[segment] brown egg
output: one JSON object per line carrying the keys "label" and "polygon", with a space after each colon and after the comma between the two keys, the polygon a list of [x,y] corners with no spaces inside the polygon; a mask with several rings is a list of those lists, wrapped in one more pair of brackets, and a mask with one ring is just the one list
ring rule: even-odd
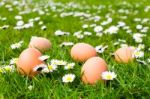
{"label": "brown egg", "polygon": [[115,59],[117,62],[126,63],[127,63],[133,60],[135,58],[131,55],[133,55],[135,48],[133,47],[123,47],[121,48],[120,48],[114,53]]}
{"label": "brown egg", "polygon": [[37,74],[37,72],[33,71],[33,68],[40,64],[45,63],[43,61],[39,60],[39,57],[42,55],[41,52],[34,48],[27,48],[29,49],[25,49],[20,55],[17,63],[17,68],[20,73],[24,75],[33,76]]}
{"label": "brown egg", "polygon": [[75,61],[84,62],[88,59],[97,55],[95,48],[88,44],[84,43],[78,43],[74,45],[71,50],[71,56]]}
{"label": "brown egg", "polygon": [[87,83],[90,84],[94,84],[98,81],[101,81],[102,79],[101,74],[103,73],[101,72],[107,71],[107,64],[106,63],[102,58],[98,57],[93,57],[89,59],[88,59],[83,66],[81,70],[82,76],[82,81],[87,84]]}
{"label": "brown egg", "polygon": [[32,37],[30,43],[29,42],[29,47],[33,48],[37,48],[39,50],[43,52],[44,51],[46,51],[50,49],[51,48],[51,44],[49,40],[45,38],[41,37]]}

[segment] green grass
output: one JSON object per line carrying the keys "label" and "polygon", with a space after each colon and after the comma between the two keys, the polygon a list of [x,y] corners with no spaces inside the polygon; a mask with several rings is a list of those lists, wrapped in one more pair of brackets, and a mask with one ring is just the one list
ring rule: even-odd
{"label": "green grass", "polygon": [[[0,21],[0,26],[6,25],[6,24],[11,26],[6,30],[0,29],[0,65],[9,65],[9,60],[15,57],[19,57],[20,53],[27,48],[31,37],[34,36],[39,36],[44,37],[48,39],[52,42],[52,49],[42,54],[50,55],[50,59],[59,59],[64,60],[68,62],[74,62],[70,56],[70,51],[71,47],[66,47],[60,48],[58,45],[65,41],[70,41],[75,43],[82,42],[88,43],[94,46],[102,44],[109,46],[107,50],[102,54],[98,55],[107,61],[108,67],[110,71],[114,71],[117,75],[117,79],[111,81],[106,84],[102,83],[98,83],[94,85],[88,85],[84,84],[80,79],[81,74],[80,73],[83,63],[76,62],[76,65],[74,69],[70,71],[65,71],[60,68],[60,72],[57,71],[53,73],[46,75],[38,75],[34,78],[30,79],[27,77],[23,77],[16,71],[12,73],[6,73],[0,75],[0,99],[8,99],[6,98],[15,99],[25,99],[23,98],[32,99],[69,99],[77,99],[81,98],[86,99],[132,99],[148,99],[150,96],[150,65],[142,65],[135,61],[127,64],[117,63],[114,59],[110,54],[114,52],[114,51],[121,46],[114,46],[113,43],[119,39],[125,39],[128,45],[136,46],[138,45],[132,38],[132,34],[127,34],[126,31],[120,29],[118,34],[108,35],[106,34],[101,37],[97,37],[93,31],[93,28],[83,29],[82,26],[84,24],[93,24],[93,21],[86,21],[70,16],[62,18],[57,16],[61,13],[52,11],[48,7],[50,15],[39,15],[35,12],[23,15],[23,19],[26,23],[30,19],[40,16],[42,20],[47,27],[45,31],[41,30],[39,25],[37,25],[38,22],[35,23],[33,28],[18,30],[13,29],[16,23],[15,16],[18,15],[18,11],[15,6],[13,6],[14,10],[13,12],[9,12],[3,5],[0,9],[0,17],[7,17],[6,21]],[[138,24],[141,24],[133,21],[134,18],[150,18],[150,13],[144,11],[145,6],[150,5],[149,0],[126,0],[127,4],[129,4],[132,6],[123,5],[124,0],[71,0],[73,1],[82,5],[80,8],[71,8],[57,7],[66,11],[80,11],[84,12],[89,11],[89,13],[101,16],[101,20],[94,23],[99,24],[103,21],[106,20],[105,15],[111,11],[109,10],[114,10],[116,13],[110,15],[113,19],[112,23],[104,27],[104,30],[111,25],[116,25],[118,21],[124,21],[132,29],[133,33],[140,32],[134,27]],[[148,30],[147,36],[143,38],[143,44],[145,44],[145,57],[141,60],[145,60],[150,57],[150,53],[147,48],[150,48],[150,33]],[[64,84],[61,80],[63,75],[70,72],[76,74],[76,78],[74,82],[69,84]],[[73,36],[73,33],[80,30],[93,32],[93,36],[87,36],[83,39],[80,40]],[[43,9],[44,9],[43,5],[48,1],[43,2],[43,0],[33,0],[33,3],[28,4],[32,9],[37,5]],[[71,33],[71,36],[65,36],[59,37],[54,35],[54,32],[59,29]],[[24,41],[23,45],[20,49],[13,50],[9,47],[13,43],[19,42],[20,40]],[[130,9],[128,10],[132,12],[127,15],[123,14],[120,14],[116,11],[121,8]],[[106,7],[98,13],[97,9],[92,8],[93,5],[105,5]],[[55,2],[61,2],[66,5],[70,0],[55,0]],[[124,20],[119,18],[119,16],[127,16],[128,18]],[[33,85],[34,89],[30,91],[28,88],[29,85]],[[150,23],[146,23],[142,25],[145,26],[150,27]],[[140,12],[137,15],[132,13],[136,10]],[[7,4],[11,4],[12,0],[8,0]],[[83,7],[90,6],[91,8],[87,9]],[[135,4],[140,4],[140,6],[136,7]],[[107,6],[112,6],[111,9]]]}

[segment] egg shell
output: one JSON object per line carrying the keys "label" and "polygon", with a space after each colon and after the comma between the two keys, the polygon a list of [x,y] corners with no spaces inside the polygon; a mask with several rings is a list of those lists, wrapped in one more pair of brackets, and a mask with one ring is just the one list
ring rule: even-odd
{"label": "egg shell", "polygon": [[98,81],[102,81],[102,77],[101,76],[102,72],[107,71],[107,64],[106,63],[102,58],[98,57],[93,57],[89,59],[88,59],[83,66],[81,70],[82,77],[82,81],[87,84],[94,84]]}
{"label": "egg shell", "polygon": [[48,39],[41,37],[32,37],[30,43],[29,42],[29,47],[34,48],[36,48],[42,52],[45,51],[49,50],[51,47],[51,43]]}
{"label": "egg shell", "polygon": [[114,52],[115,60],[118,62],[123,63],[127,63],[131,61],[133,61],[134,57],[132,56],[135,50],[135,48],[133,47],[123,47],[118,49],[117,49],[115,53]]}
{"label": "egg shell", "polygon": [[38,72],[33,71],[33,68],[40,64],[44,63],[44,61],[39,60],[39,57],[42,55],[41,52],[34,48],[27,48],[29,49],[25,49],[20,55],[17,63],[17,68],[20,73],[24,75],[33,76],[37,74]]}
{"label": "egg shell", "polygon": [[73,59],[74,60],[80,62],[84,62],[88,59],[92,57],[97,56],[97,54],[95,48],[88,44],[84,43],[78,43],[74,45],[71,50],[71,56]]}

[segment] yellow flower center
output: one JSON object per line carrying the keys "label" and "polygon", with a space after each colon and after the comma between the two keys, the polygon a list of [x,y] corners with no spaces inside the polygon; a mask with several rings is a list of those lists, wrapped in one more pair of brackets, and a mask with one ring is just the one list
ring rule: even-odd
{"label": "yellow flower center", "polygon": [[67,81],[71,81],[72,79],[73,78],[69,77],[68,76]]}
{"label": "yellow flower center", "polygon": [[51,70],[53,69],[53,66],[49,65],[48,64],[48,69]]}
{"label": "yellow flower center", "polygon": [[107,75],[106,78],[108,79],[112,79],[112,76],[111,75]]}

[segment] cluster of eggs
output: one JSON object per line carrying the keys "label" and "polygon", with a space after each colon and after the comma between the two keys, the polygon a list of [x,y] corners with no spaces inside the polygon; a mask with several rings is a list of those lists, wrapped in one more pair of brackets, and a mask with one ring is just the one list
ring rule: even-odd
{"label": "cluster of eggs", "polygon": [[20,73],[24,75],[30,76],[31,77],[39,73],[37,71],[33,71],[33,68],[40,64],[44,64],[44,61],[40,60],[39,57],[43,55],[42,54],[41,52],[48,50],[51,48],[51,44],[49,40],[45,38],[41,37],[32,37],[30,42],[29,44],[29,48],[26,49],[21,53],[17,62],[17,68]]}
{"label": "cluster of eggs", "polygon": [[[85,62],[82,67],[81,70],[82,77],[81,77],[83,82],[86,83],[90,84],[94,84],[98,81],[102,81],[101,74],[102,76],[102,72],[104,72],[108,70],[107,64],[104,59],[101,58],[97,56],[96,50],[91,45],[84,43],[78,43],[74,45],[71,50],[71,56],[73,59],[74,60],[80,62]],[[118,62],[127,63],[133,60],[133,59],[132,55],[135,49],[134,47],[123,47],[125,48],[120,48],[114,53],[115,59]]]}
{"label": "cluster of eggs", "polygon": [[[89,84],[94,84],[98,81],[102,81],[101,75],[103,71],[104,72],[108,70],[107,64],[103,58],[98,57],[97,53],[94,47],[88,44],[84,43],[77,43],[71,48],[71,52],[70,53],[73,60],[77,62],[84,62],[83,67],[82,65],[81,72],[82,76],[81,78],[84,83]],[[40,64],[44,64],[46,63],[38,58],[41,56],[42,56],[42,52],[49,50],[51,47],[51,43],[48,39],[41,37],[32,37],[30,42],[29,44],[29,48],[25,49],[20,55],[17,64],[17,68],[20,73],[31,77],[32,77],[39,73],[38,72],[33,70],[34,67]],[[118,62],[127,63],[133,60],[133,59],[132,55],[135,49],[134,47],[124,47],[126,48],[121,48],[119,49],[114,53],[115,59]]]}

